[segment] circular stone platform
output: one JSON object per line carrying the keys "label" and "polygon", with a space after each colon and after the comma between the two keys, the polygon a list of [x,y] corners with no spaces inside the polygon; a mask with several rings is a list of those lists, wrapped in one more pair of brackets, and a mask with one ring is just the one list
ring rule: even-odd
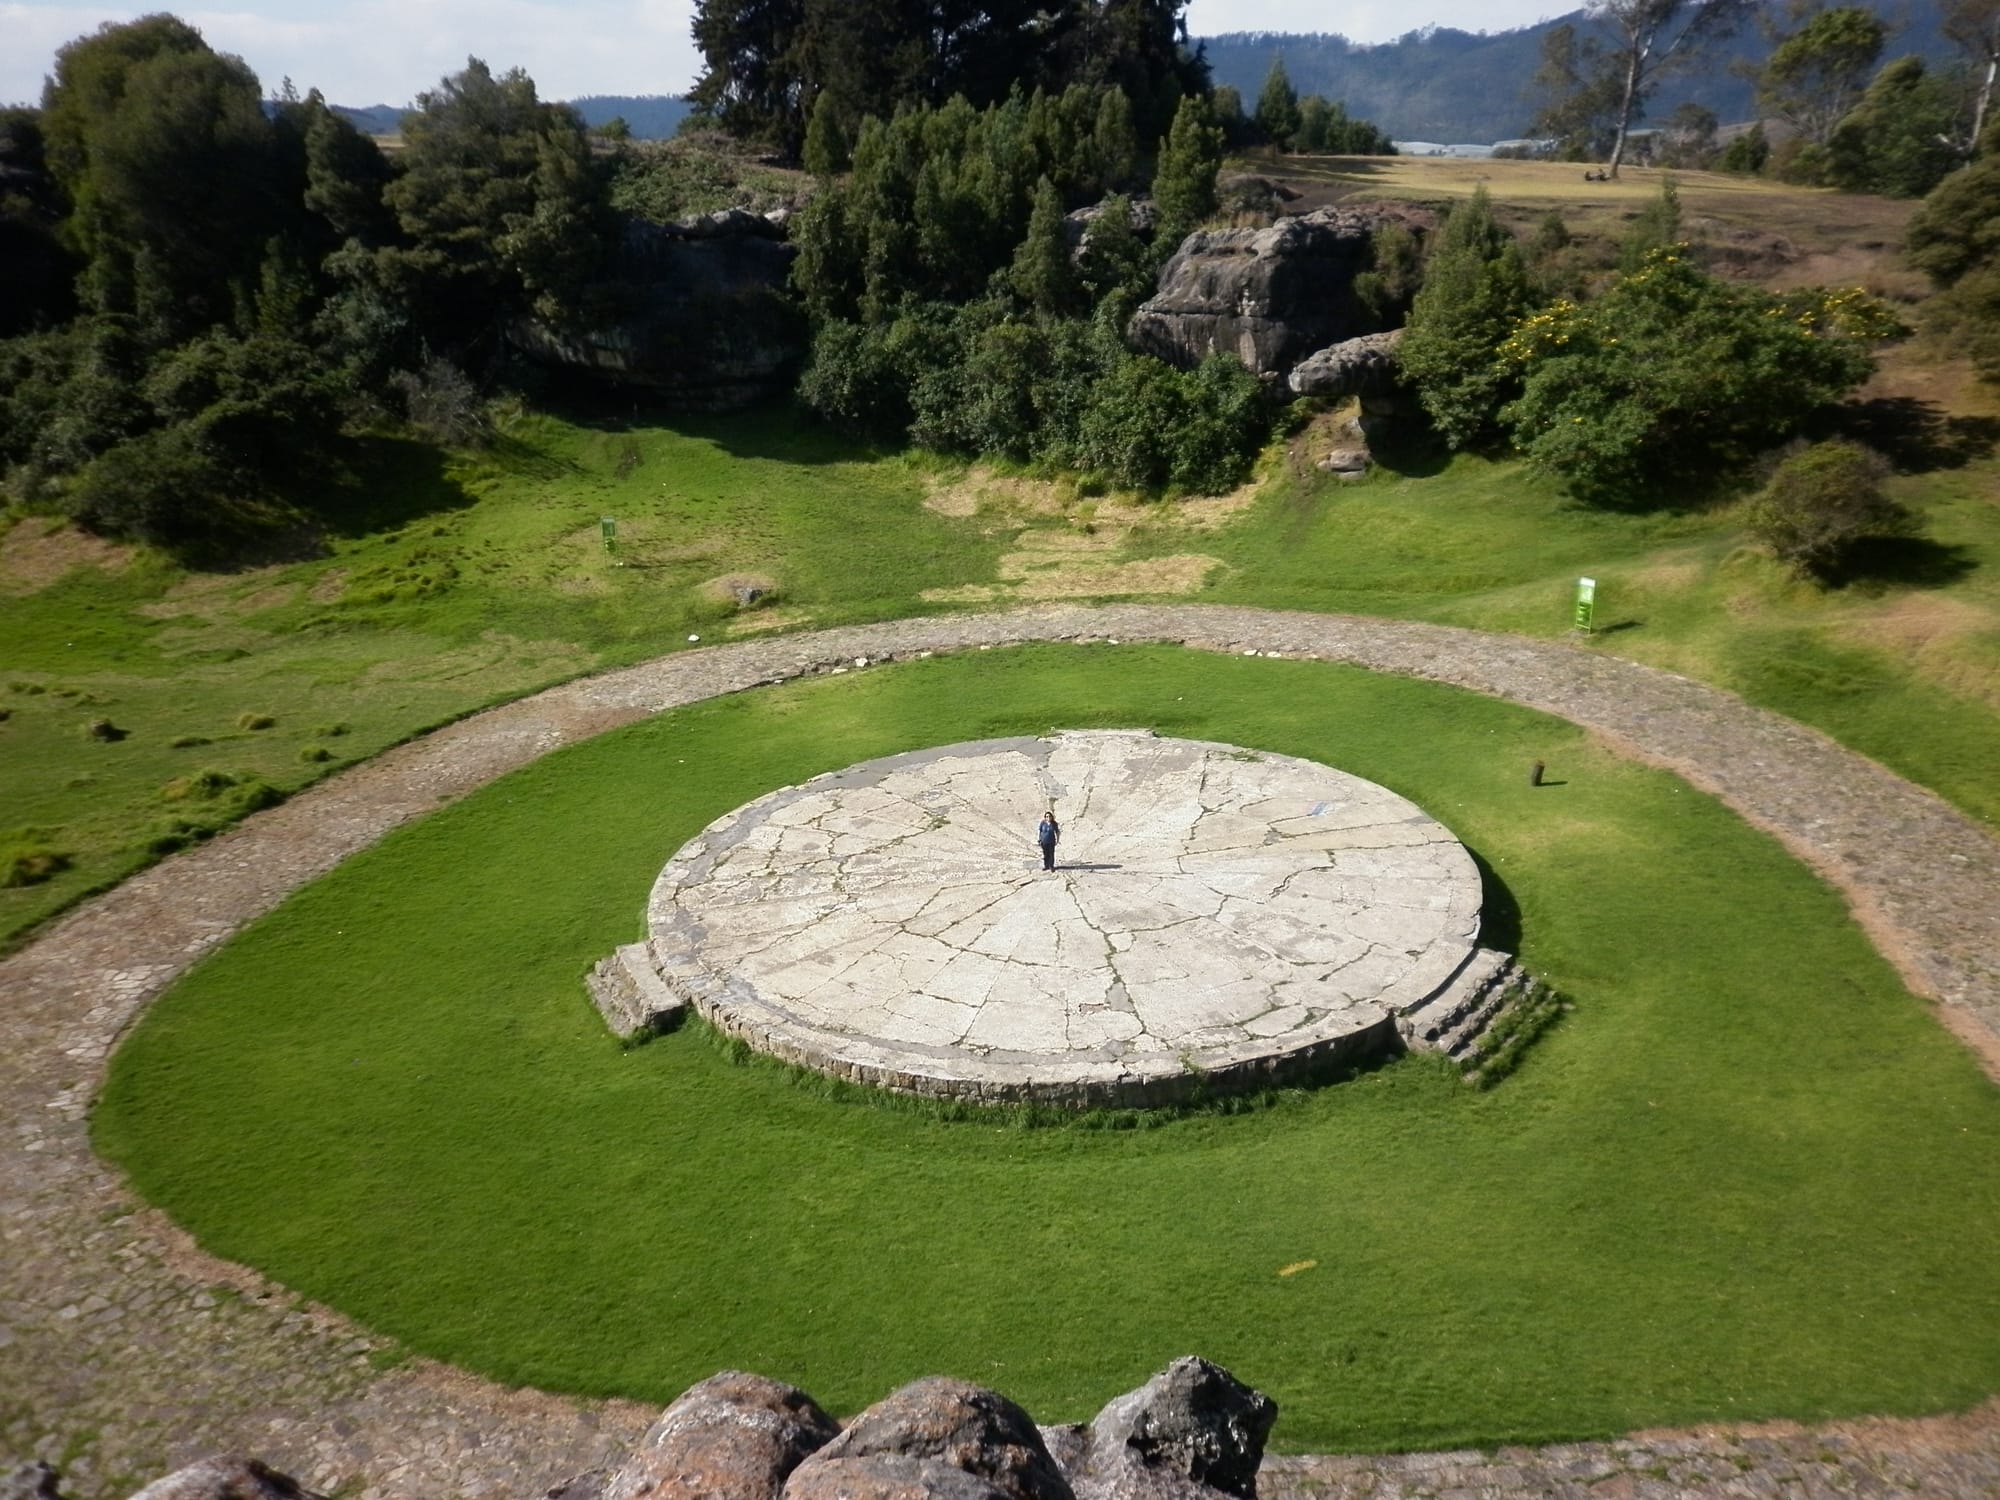
{"label": "circular stone platform", "polygon": [[[772,793],[715,822],[666,865],[649,902],[650,959],[669,986],[718,1026],[761,1050],[834,1075],[924,1095],[1153,1105],[1211,1086],[1277,1081],[1395,1046],[1395,1019],[1447,985],[1475,951],[1482,886],[1472,859],[1450,833],[1409,801],[1365,780],[1301,759],[1127,731],[1088,731],[948,746],[871,761]],[[1064,827],[1056,873],[1043,873],[1033,830],[1051,801]]]}

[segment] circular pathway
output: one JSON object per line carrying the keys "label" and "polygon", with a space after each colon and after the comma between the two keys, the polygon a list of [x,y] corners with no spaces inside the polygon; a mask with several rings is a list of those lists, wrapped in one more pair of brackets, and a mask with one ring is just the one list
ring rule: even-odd
{"label": "circular pathway", "polygon": [[[1078,1104],[1165,1104],[1203,1085],[1278,1081],[1391,1047],[1397,1015],[1436,993],[1473,953],[1479,928],[1480,874],[1463,846],[1416,805],[1381,786],[1303,759],[1133,731],[1079,731],[931,748],[864,763],[768,794],[712,824],[673,857],[655,885],[648,912],[651,961],[670,987],[723,1029],[785,1060],[856,1081],[929,1096]],[[1063,859],[1046,873],[1029,838],[1043,805],[1060,811]]]}
{"label": "circular pathway", "polygon": [[[79,907],[0,965],[0,1453],[59,1461],[75,1500],[108,1500],[199,1455],[225,1449],[252,1452],[324,1489],[356,1497],[530,1496],[566,1475],[622,1455],[652,1414],[635,1406],[512,1392],[424,1362],[398,1363],[394,1349],[246,1271],[204,1258],[90,1152],[86,1116],[112,1045],[137,1012],[208,949],[386,831],[561,746],[680,704],[856,662],[1037,640],[1170,641],[1213,650],[1311,657],[1447,682],[1543,709],[1594,730],[1628,753],[1675,770],[1772,834],[1838,886],[1912,989],[1939,1002],[1937,1014],[1995,1065],[2000,1036],[2000,843],[1948,804],[1822,736],[1718,690],[1581,646],[1412,623],[1200,606],[1121,605],[906,620],[687,652],[569,684],[478,715],[377,757]],[[1760,1431],[1736,1429],[1501,1454],[1288,1460],[1273,1489],[1391,1496],[1469,1487],[1488,1495],[1595,1494],[1902,1493],[2000,1494],[2000,1403],[1965,1419]]]}

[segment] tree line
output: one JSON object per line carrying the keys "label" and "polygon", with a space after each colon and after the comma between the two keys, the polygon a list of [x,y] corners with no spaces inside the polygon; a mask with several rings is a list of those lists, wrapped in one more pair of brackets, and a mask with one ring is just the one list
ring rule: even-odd
{"label": "tree line", "polygon": [[[193,26],[166,14],[106,26],[61,48],[39,108],[0,112],[0,465],[9,499],[195,553],[294,521],[313,476],[339,473],[345,434],[402,423],[446,442],[475,436],[486,393],[535,379],[508,339],[522,319],[575,328],[613,324],[636,293],[616,279],[621,209],[644,197],[642,159],[593,139],[576,109],[540,99],[529,75],[471,60],[404,115],[399,149],[386,153],[321,98],[284,84],[270,100],[243,60],[213,51]],[[1065,12],[878,13],[862,7],[801,8],[782,50],[844,78],[807,91],[743,39],[750,23],[789,24],[782,9],[709,2],[696,20],[702,37],[736,36],[708,77],[705,120],[780,143],[792,134],[823,186],[799,221],[797,294],[817,329],[806,385],[808,408],[853,428],[983,451],[1061,455],[1123,482],[1208,487],[1233,482],[1259,438],[1245,374],[1212,370],[1195,379],[1124,353],[1117,326],[1178,238],[1212,211],[1224,137],[1173,4],[1111,0]],[[1134,439],[1080,446],[1078,421],[1101,385],[1203,413],[1178,427],[1229,433],[1200,456],[1154,461]],[[1035,377],[1009,426],[991,372],[1002,348],[1021,354]],[[1079,265],[1070,261],[1064,212],[1113,196]],[[845,71],[856,48],[902,60],[872,72]],[[1157,233],[1131,197],[1150,188],[1160,203]],[[852,373],[887,363],[880,391],[863,392]],[[1084,382],[1058,399],[1046,385],[1055,367]],[[952,390],[989,418],[948,414]]]}
{"label": "tree line", "polygon": [[561,321],[582,316],[609,237],[605,183],[575,112],[543,101],[520,70],[497,75],[477,60],[417,100],[394,163],[312,91],[301,98],[288,84],[267,109],[258,79],[240,59],[214,52],[194,28],[168,14],[108,26],[61,49],[40,108],[0,116],[0,272],[18,291],[0,310],[0,462],[13,500],[62,509],[91,527],[199,551],[290,515],[308,477],[332,468],[345,430],[379,420],[429,416],[447,425],[464,420],[472,395],[463,373],[499,358],[508,320],[529,314]]}

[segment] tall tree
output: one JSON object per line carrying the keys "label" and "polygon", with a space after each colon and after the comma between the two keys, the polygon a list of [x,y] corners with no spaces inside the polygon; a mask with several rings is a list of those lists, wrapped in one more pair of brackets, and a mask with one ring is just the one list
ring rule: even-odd
{"label": "tall tree", "polygon": [[70,231],[87,262],[86,299],[100,311],[139,315],[150,342],[165,345],[230,317],[239,293],[255,278],[268,239],[285,227],[276,132],[263,111],[259,81],[241,59],[214,53],[191,27],[162,14],[104,28],[63,48],[44,94],[43,116],[48,165],[74,205]]}
{"label": "tall tree", "polygon": [[1621,94],[1618,77],[1606,64],[1605,48],[1595,37],[1580,33],[1574,23],[1564,21],[1544,33],[1538,67],[1529,88],[1543,100],[1530,125],[1533,133],[1554,139],[1559,154],[1571,160],[1600,158],[1608,152]]}
{"label": "tall tree", "polygon": [[[1612,140],[1606,169],[1611,178],[1618,176],[1631,127],[1643,115],[1646,102],[1665,77],[1698,56],[1702,48],[1729,35],[1752,11],[1756,0],[1587,0],[1586,13],[1598,34],[1586,37],[1570,36],[1563,67],[1551,67],[1551,55],[1545,42],[1544,69],[1537,81],[1573,96],[1572,101],[1604,110],[1611,124]],[[1550,108],[1559,111],[1564,101],[1560,91]]]}
{"label": "tall tree", "polygon": [[793,129],[803,141],[804,117],[810,94],[804,72],[803,46],[807,0],[697,0],[692,25],[693,38],[704,59],[704,68],[689,94],[696,105],[736,135],[782,142]]}
{"label": "tall tree", "polygon": [[2000,0],[1946,0],[1943,19],[1943,31],[1972,61],[1979,77],[1970,128],[1962,143],[1962,155],[1971,156],[1980,150],[2000,68]]}
{"label": "tall tree", "polygon": [[591,167],[586,128],[573,108],[539,101],[534,82],[518,67],[496,77],[483,61],[472,57],[464,69],[418,97],[417,108],[403,118],[402,172],[383,193],[405,241],[379,251],[378,262],[417,309],[419,321],[445,342],[463,342],[493,333],[509,314],[530,310],[555,318],[568,311],[603,246],[604,185]]}
{"label": "tall tree", "polygon": [[1860,7],[1844,6],[1817,12],[1780,40],[1757,75],[1757,97],[1762,108],[1791,125],[1811,145],[1825,147],[1838,124],[1858,102],[1883,49],[1888,29],[1877,15]]}

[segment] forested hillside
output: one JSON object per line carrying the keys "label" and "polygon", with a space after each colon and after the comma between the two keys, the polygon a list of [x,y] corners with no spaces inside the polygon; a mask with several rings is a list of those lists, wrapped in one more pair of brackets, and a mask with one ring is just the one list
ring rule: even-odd
{"label": "forested hillside", "polygon": [[[1365,47],[1337,34],[1231,33],[1201,39],[1214,82],[1254,99],[1274,60],[1280,60],[1299,91],[1345,101],[1352,113],[1371,119],[1397,139],[1442,142],[1490,142],[1527,136],[1536,108],[1533,84],[1545,36],[1558,25],[1583,23],[1580,9],[1519,30],[1476,34],[1442,27],[1413,31],[1390,43]],[[1740,65],[1762,62],[1772,44],[1754,24],[1703,58],[1699,65],[1664,82],[1648,113],[1651,120],[1663,120],[1679,105],[1690,102],[1704,106],[1726,123],[1754,116],[1753,87]],[[1920,55],[1933,64],[1947,63],[1957,55],[1941,29],[1945,0],[1906,0],[1879,8],[1892,28],[1887,56]]]}

